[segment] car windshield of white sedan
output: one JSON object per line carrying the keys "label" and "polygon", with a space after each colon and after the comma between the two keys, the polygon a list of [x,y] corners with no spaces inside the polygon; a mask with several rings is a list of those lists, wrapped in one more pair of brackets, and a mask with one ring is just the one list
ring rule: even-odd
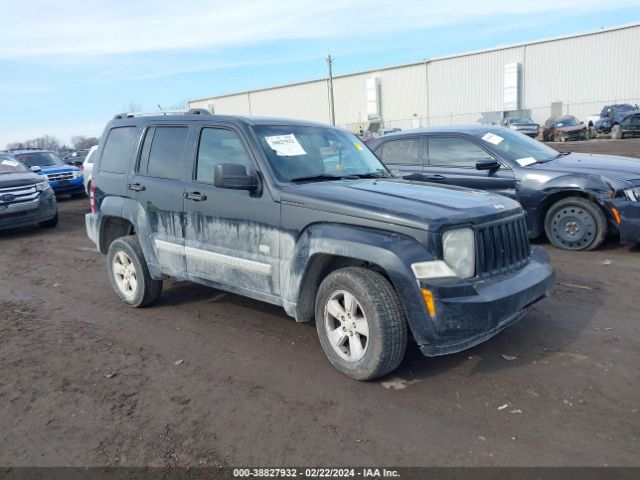
{"label": "car windshield of white sedan", "polygon": [[491,130],[481,131],[477,134],[483,142],[485,146],[499,155],[519,165],[524,166],[536,163],[543,163],[559,157],[558,152],[540,142],[520,133],[508,129],[502,128]]}
{"label": "car windshield of white sedan", "polygon": [[330,128],[306,126],[284,125],[256,125],[253,129],[266,156],[278,179],[282,181],[320,181],[347,178],[368,178],[385,177],[390,175],[386,168],[359,138],[348,132]]}
{"label": "car windshield of white sedan", "polygon": [[65,163],[55,154],[51,152],[31,152],[33,153],[17,154],[15,157],[29,167],[33,167],[35,166],[39,167],[59,165],[65,165]]}
{"label": "car windshield of white sedan", "polygon": [[24,165],[8,155],[0,155],[0,174],[22,173],[29,172]]}

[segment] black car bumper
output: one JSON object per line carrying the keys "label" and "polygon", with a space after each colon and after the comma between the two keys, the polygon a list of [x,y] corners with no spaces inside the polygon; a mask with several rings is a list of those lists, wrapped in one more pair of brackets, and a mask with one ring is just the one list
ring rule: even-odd
{"label": "black car bumper", "polygon": [[618,226],[621,244],[626,245],[635,245],[636,243],[640,243],[640,202],[626,202],[626,204],[617,206],[616,207],[619,213],[621,222]]}
{"label": "black car bumper", "polygon": [[82,176],[78,178],[66,181],[50,181],[50,184],[54,191],[56,195],[74,195],[82,193],[86,193],[85,192]]}
{"label": "black car bumper", "polygon": [[527,307],[549,295],[554,285],[555,274],[548,262],[548,255],[540,248],[535,248],[532,253],[529,263],[518,271],[490,280],[473,282],[465,286],[423,286],[433,292],[436,310],[436,316],[424,320],[431,322],[431,339],[428,344],[419,345],[424,356],[435,356],[454,353],[470,348],[491,338],[505,328],[521,319],[525,315]]}
{"label": "black car bumper", "polygon": [[10,229],[36,225],[42,222],[50,220],[56,216],[58,211],[55,196],[52,190],[48,190],[43,192],[33,201],[22,204],[4,205],[0,205],[0,230]]}

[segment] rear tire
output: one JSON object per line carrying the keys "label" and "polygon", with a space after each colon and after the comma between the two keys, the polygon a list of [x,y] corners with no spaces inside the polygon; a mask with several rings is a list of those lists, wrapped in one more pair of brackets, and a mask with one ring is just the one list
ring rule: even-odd
{"label": "rear tire", "polygon": [[372,380],[383,376],[393,371],[400,365],[405,353],[408,335],[406,318],[398,295],[388,280],[379,273],[360,267],[348,267],[333,272],[324,279],[319,288],[316,297],[315,312],[316,326],[321,346],[332,365],[343,374],[358,380]]}
{"label": "rear tire", "polygon": [[131,236],[118,238],[110,245],[107,255],[107,265],[109,279],[114,290],[124,303],[133,307],[143,307],[156,301],[161,296],[163,281],[151,278],[143,252],[136,236]]}
{"label": "rear tire", "polygon": [[590,200],[579,197],[570,197],[558,201],[550,207],[545,218],[545,232],[550,242],[558,248],[567,250],[582,251],[594,250],[600,246],[606,237],[608,224],[605,216],[601,209]]}

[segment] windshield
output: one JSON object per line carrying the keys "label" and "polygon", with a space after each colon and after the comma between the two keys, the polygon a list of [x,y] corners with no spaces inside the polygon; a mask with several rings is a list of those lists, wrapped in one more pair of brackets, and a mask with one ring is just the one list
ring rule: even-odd
{"label": "windshield", "polygon": [[0,154],[0,174],[24,173],[29,171],[24,165],[16,160],[12,156]]}
{"label": "windshield", "polygon": [[17,154],[16,158],[22,162],[30,168],[35,166],[42,167],[47,166],[62,165],[66,164],[55,154],[51,152],[32,152],[30,153]]}
{"label": "windshield", "polygon": [[476,135],[486,147],[506,159],[523,166],[530,164],[544,162],[552,160],[559,156],[558,152],[540,142],[533,139],[523,134],[505,128],[503,129],[479,130]]}
{"label": "windshield", "polygon": [[528,117],[522,117],[514,118],[516,117],[512,117],[507,120],[509,124],[510,123],[514,124],[525,123],[534,123],[532,119]]}
{"label": "windshield", "polygon": [[307,126],[257,125],[253,129],[266,156],[278,179],[282,181],[313,180],[340,178],[347,176],[372,177],[390,176],[382,163],[362,142],[359,138],[348,132],[331,128]]}
{"label": "windshield", "polygon": [[579,125],[579,124],[578,120],[574,117],[564,117],[566,118],[558,119],[556,122],[556,127],[562,127],[575,126]]}

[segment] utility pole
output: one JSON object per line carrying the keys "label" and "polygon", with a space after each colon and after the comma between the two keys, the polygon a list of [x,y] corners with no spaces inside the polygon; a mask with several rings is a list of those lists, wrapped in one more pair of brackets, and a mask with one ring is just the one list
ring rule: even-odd
{"label": "utility pole", "polygon": [[333,79],[333,75],[332,71],[333,61],[332,56],[329,54],[326,60],[328,66],[329,78],[328,80],[329,98],[330,107],[331,123],[335,127],[335,115],[334,98]]}

